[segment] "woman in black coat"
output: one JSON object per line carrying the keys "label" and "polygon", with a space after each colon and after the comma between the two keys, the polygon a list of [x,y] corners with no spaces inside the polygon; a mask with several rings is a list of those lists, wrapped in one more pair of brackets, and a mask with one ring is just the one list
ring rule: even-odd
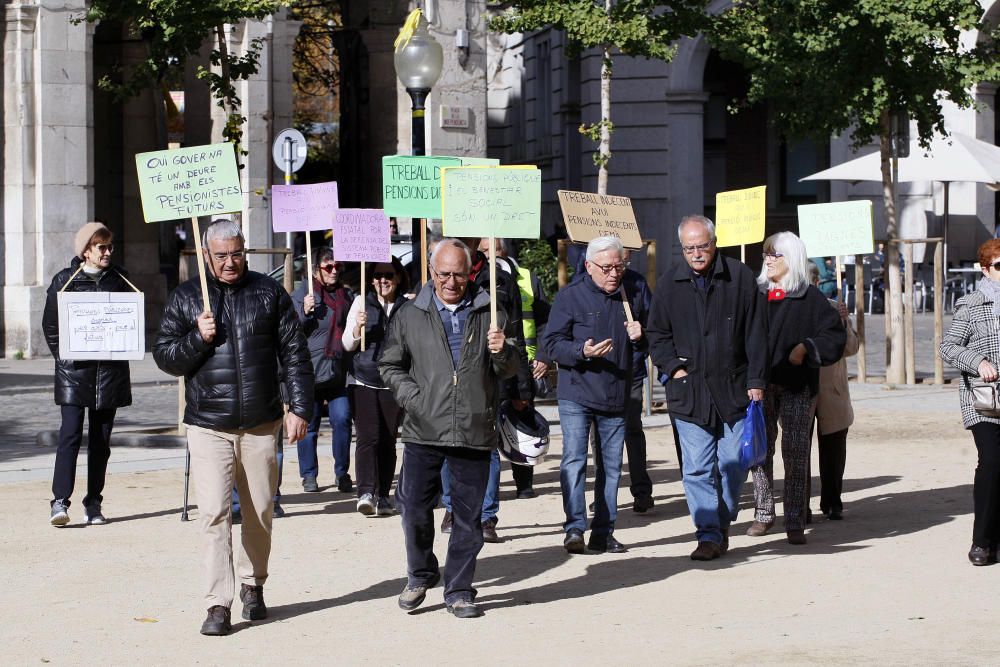
{"label": "woman in black coat", "polygon": [[775,515],[773,493],[773,459],[779,421],[782,429],[781,453],[785,472],[784,493],[785,528],[789,544],[805,544],[806,487],[811,441],[811,427],[817,400],[820,367],[832,364],[841,358],[846,340],[846,332],[837,312],[817,288],[809,284],[808,259],[804,244],[794,233],[782,232],[764,239],[764,263],[757,285],[768,297],[767,315],[770,368],[769,383],[764,393],[764,405],[767,428],[768,454],[765,463],[752,469],[756,510],[754,522],[748,531],[751,536],[762,536],[773,526]]}
{"label": "woman in black coat", "polygon": [[55,360],[55,403],[61,406],[61,423],[53,479],[50,524],[64,527],[69,521],[68,510],[75,483],[77,460],[82,441],[85,412],[89,413],[87,494],[84,498],[85,521],[89,526],[107,523],[102,511],[103,492],[107,463],[110,456],[110,437],[117,408],[130,405],[132,401],[129,365],[127,361],[62,360],[59,355],[59,334],[58,295],[59,291],[76,292],[134,292],[124,277],[124,269],[111,264],[113,238],[109,229],[101,223],[91,222],[81,228],[75,238],[76,255],[68,266],[55,276],[47,292],[42,324],[46,341]]}

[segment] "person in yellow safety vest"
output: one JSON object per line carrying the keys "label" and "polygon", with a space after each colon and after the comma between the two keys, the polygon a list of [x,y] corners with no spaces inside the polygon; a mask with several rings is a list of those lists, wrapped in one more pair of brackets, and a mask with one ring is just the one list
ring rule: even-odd
{"label": "person in yellow safety vest", "polygon": [[[513,269],[516,273],[518,288],[521,296],[522,312],[522,325],[526,350],[533,377],[536,382],[536,396],[542,396],[548,391],[546,377],[549,366],[548,361],[539,357],[538,338],[548,319],[549,305],[545,299],[539,280],[529,270],[519,265],[508,254],[504,239],[495,238],[495,253],[498,258],[503,258],[506,263],[499,263],[507,270]],[[516,487],[517,499],[533,498],[537,495],[533,488],[533,467],[510,464]],[[479,247],[480,252],[489,253],[489,238],[482,238]],[[533,401],[527,407],[534,410]]]}

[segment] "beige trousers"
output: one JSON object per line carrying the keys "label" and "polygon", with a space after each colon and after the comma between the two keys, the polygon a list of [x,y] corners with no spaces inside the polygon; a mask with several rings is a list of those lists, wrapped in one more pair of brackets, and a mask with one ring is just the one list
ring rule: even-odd
{"label": "beige trousers", "polygon": [[248,430],[214,430],[188,425],[187,432],[194,492],[199,514],[203,577],[206,607],[217,606],[231,607],[235,594],[232,537],[231,492],[234,484],[239,494],[242,514],[241,547],[237,564],[237,573],[241,582],[250,585],[262,585],[266,580],[271,541],[273,510],[273,499],[277,484],[276,440],[282,423],[280,419]]}

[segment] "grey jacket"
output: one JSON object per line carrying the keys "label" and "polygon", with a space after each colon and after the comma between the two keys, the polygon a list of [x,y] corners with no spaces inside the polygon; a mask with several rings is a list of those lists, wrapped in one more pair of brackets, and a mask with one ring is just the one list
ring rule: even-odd
{"label": "grey jacket", "polygon": [[380,374],[405,412],[401,435],[402,442],[489,450],[497,445],[496,412],[498,397],[498,380],[513,377],[517,371],[519,357],[513,327],[502,309],[498,309],[498,323],[504,331],[506,339],[503,349],[495,355],[488,350],[486,338],[490,324],[490,295],[469,282],[472,304],[466,324],[458,367],[454,366],[444,327],[433,300],[434,283],[425,284],[415,299],[403,305],[391,321],[384,350],[378,364]]}
{"label": "grey jacket", "polygon": [[1000,368],[1000,321],[993,313],[993,301],[982,292],[978,290],[956,301],[952,323],[945,335],[940,346],[940,355],[943,360],[962,372],[962,378],[958,388],[963,424],[965,429],[982,422],[1000,424],[1000,419],[983,416],[974,410],[970,383],[979,377],[978,365],[986,358],[996,368]]}

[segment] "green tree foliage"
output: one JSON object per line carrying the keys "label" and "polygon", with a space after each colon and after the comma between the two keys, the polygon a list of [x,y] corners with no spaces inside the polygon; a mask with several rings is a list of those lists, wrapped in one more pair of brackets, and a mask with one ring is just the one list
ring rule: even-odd
{"label": "green tree foliage", "polygon": [[599,169],[598,192],[606,193],[608,166],[611,156],[610,143],[614,126],[611,120],[611,99],[612,55],[615,50],[624,55],[670,60],[675,52],[673,42],[681,36],[696,34],[705,24],[705,0],[675,0],[671,2],[658,2],[650,0],[517,0],[504,4],[505,10],[492,18],[489,25],[491,30],[507,33],[526,32],[550,26],[565,32],[568,40],[568,55],[575,55],[585,48],[598,48],[602,52],[601,118],[597,123],[580,126],[580,132],[600,145],[592,157]]}
{"label": "green tree foliage", "polygon": [[518,247],[518,263],[529,270],[537,277],[546,296],[551,300],[558,290],[558,282],[557,259],[548,242],[544,239],[523,240]]}

